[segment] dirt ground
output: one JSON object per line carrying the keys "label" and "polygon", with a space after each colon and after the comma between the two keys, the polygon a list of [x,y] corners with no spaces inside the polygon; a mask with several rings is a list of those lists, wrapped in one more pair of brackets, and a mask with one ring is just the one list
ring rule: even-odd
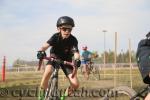
{"label": "dirt ground", "polygon": [[[0,100],[37,100],[37,96],[39,91],[38,87],[40,83],[42,74],[42,72],[21,72],[17,73],[6,73],[6,75],[7,77],[5,82],[0,82]],[[111,89],[114,87],[114,78],[112,73],[114,72],[110,71],[109,72],[111,73],[107,73],[111,75],[104,76],[103,73],[101,73],[99,81],[94,75],[90,75],[90,79],[88,80],[84,79],[83,75],[79,73],[78,78],[79,76],[80,87],[71,97],[67,97],[66,100],[101,100],[104,95]],[[130,81],[129,77],[127,77],[128,73],[127,74],[127,75],[120,75],[121,71],[118,75],[120,77],[116,77],[117,85],[125,85],[130,86]],[[137,82],[133,82],[133,87],[137,89],[136,87],[142,87],[143,85],[142,80],[141,82],[141,77],[138,72],[139,71],[135,71],[133,76],[132,78]],[[59,89],[64,90],[69,86],[69,83],[65,76],[61,74],[59,76]],[[125,72],[124,68],[123,71],[124,72]],[[130,71],[125,71],[127,72],[129,72]],[[125,74],[127,73],[122,73]]]}
{"label": "dirt ground", "polygon": [[[101,100],[101,99],[104,95],[109,89],[109,88],[114,87],[112,86],[114,85],[109,83],[114,83],[110,80],[102,80],[98,81],[94,80],[92,80],[87,81],[81,81],[80,84],[80,88],[73,94],[69,97],[66,98],[66,100]],[[38,91],[39,91],[37,86],[25,86],[21,85],[23,86],[19,86],[7,88],[8,92],[9,90],[9,95],[5,96],[1,98],[0,99],[1,100],[37,100],[37,95]],[[25,89],[32,90],[30,97],[25,97],[29,95],[27,95],[27,92],[24,91],[27,90]],[[64,85],[60,84],[61,89],[64,90],[66,89],[64,88],[68,86],[68,83],[66,82],[67,84]],[[14,95],[12,91],[16,92],[14,93]],[[19,96],[22,95],[22,97]],[[5,95],[4,92],[3,94]],[[22,94],[23,93],[24,93],[26,94]],[[23,91],[20,91],[21,90]]]}

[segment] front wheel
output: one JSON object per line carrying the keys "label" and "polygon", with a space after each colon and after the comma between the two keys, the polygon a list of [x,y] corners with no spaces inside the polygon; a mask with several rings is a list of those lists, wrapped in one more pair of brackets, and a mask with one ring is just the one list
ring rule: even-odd
{"label": "front wheel", "polygon": [[54,78],[50,79],[47,91],[46,92],[45,99],[43,100],[59,100],[58,88],[57,84],[58,86],[58,82],[57,78]]}
{"label": "front wheel", "polygon": [[[130,100],[135,94],[136,96],[136,92],[134,90],[127,86],[119,86],[121,87],[117,87],[113,89],[112,90],[112,91],[109,92],[108,93],[108,94],[104,96],[103,100]],[[135,100],[139,100],[139,98],[134,98],[136,99],[132,99]],[[114,93],[116,93],[112,95],[112,92],[113,90],[113,94]]]}

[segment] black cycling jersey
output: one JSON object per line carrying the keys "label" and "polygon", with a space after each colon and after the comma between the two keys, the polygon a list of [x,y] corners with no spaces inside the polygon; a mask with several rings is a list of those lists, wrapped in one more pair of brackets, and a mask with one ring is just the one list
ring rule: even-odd
{"label": "black cycling jersey", "polygon": [[73,56],[74,51],[75,52],[78,52],[79,51],[78,48],[78,42],[76,38],[72,35],[71,35],[67,38],[66,39],[62,39],[61,34],[62,33],[56,33],[46,42],[51,46],[52,46],[50,50],[50,54],[53,54],[57,57],[63,60],[71,60]]}

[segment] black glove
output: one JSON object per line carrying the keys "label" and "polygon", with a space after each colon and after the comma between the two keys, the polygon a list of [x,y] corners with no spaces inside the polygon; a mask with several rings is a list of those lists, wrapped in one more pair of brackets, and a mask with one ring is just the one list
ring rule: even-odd
{"label": "black glove", "polygon": [[44,59],[42,58],[46,57],[46,55],[45,51],[38,51],[37,55],[37,59]]}
{"label": "black glove", "polygon": [[81,63],[81,61],[79,60],[74,60],[74,62],[75,66],[80,67]]}

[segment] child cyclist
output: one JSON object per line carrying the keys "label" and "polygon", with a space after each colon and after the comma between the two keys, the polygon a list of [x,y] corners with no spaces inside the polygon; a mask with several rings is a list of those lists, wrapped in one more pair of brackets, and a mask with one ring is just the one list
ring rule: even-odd
{"label": "child cyclist", "polygon": [[90,72],[88,64],[89,63],[91,62],[92,54],[88,49],[87,51],[87,46],[86,45],[82,47],[82,51],[83,50],[81,54],[81,62],[83,67],[82,70],[83,73],[85,78],[88,80],[89,78],[89,72],[90,74],[89,70]]}
{"label": "child cyclist", "polygon": [[[46,54],[42,52],[45,52],[50,46],[50,55],[52,55],[59,59],[66,61],[70,61],[74,60],[76,66],[79,67],[81,63],[80,60],[80,56],[78,48],[78,42],[75,36],[72,35],[71,32],[74,26],[75,26],[74,21],[71,17],[66,16],[62,16],[57,20],[57,24],[56,24],[58,32],[53,34],[50,38],[39,50],[37,56],[38,59],[42,59]],[[38,99],[38,100],[42,100],[44,99],[44,95],[46,88],[47,90],[48,85],[48,81],[52,73],[52,68],[53,70],[54,63],[50,61],[49,60],[45,68],[44,74],[43,74],[40,86],[40,93]],[[79,86],[79,82],[77,76],[77,72],[73,78],[72,77],[71,78],[73,69],[72,67],[67,65],[65,65],[61,66],[62,69],[68,79],[70,83],[70,85],[68,89],[67,89],[70,94],[73,90],[73,89],[77,89]]]}

